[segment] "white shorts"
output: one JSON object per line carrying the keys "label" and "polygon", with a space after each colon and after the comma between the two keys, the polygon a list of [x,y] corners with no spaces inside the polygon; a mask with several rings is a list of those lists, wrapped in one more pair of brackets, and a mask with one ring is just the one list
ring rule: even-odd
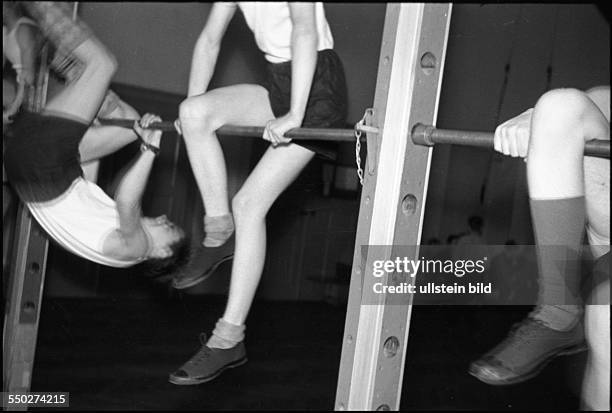
{"label": "white shorts", "polygon": [[97,185],[80,177],[74,180],[70,188],[60,197],[50,201],[26,204],[34,217],[43,228],[56,242],[69,251],[81,257],[99,264],[115,267],[129,267],[142,261],[143,259],[125,261],[105,255],[103,251],[104,242],[111,233],[119,228],[119,218],[115,202]]}

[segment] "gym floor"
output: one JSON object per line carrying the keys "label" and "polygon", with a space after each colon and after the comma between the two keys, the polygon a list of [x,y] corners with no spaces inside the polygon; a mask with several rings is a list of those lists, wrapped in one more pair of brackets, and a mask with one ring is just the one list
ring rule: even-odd
{"label": "gym floor", "polygon": [[[249,363],[237,369],[228,371],[212,382],[198,386],[175,386],[167,382],[167,375],[181,364],[199,348],[198,335],[203,329],[210,329],[223,308],[224,298],[219,296],[180,296],[170,300],[161,291],[158,299],[105,299],[46,298],[42,310],[32,391],[70,391],[70,410],[199,410],[256,409],[287,410],[292,409],[333,410],[340,355],[345,309],[322,303],[257,301],[248,321],[247,344]],[[585,354],[556,359],[536,378],[526,383],[507,387],[493,387],[481,383],[466,373],[469,363],[504,337],[513,323],[520,320],[529,309],[520,307],[496,308],[418,306],[413,313],[401,403],[401,409],[498,410],[558,410],[577,409]]]}

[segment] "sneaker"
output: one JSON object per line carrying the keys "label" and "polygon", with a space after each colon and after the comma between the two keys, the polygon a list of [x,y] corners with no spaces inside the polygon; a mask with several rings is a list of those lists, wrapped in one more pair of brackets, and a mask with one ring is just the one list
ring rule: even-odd
{"label": "sneaker", "polygon": [[560,331],[549,328],[540,321],[529,317],[522,322],[515,324],[508,337],[501,343],[481,358],[470,365],[469,373],[478,379],[490,385],[507,385],[519,383],[535,377],[551,360],[558,356],[578,353],[587,350],[585,341],[583,324],[579,321],[570,331]]}
{"label": "sneaker", "polygon": [[199,351],[188,361],[176,371],[169,375],[169,382],[178,385],[195,385],[208,382],[216,378],[227,369],[241,366],[247,362],[246,351],[243,341],[229,349],[225,349],[211,348],[206,345],[206,337],[203,333],[199,338],[203,345]]}
{"label": "sneaker", "polygon": [[204,267],[202,263],[206,260],[208,255],[207,248],[199,248],[190,261],[186,266],[178,271],[173,277],[172,286],[176,289],[185,289],[190,288],[202,282],[214,274],[217,269],[224,263],[232,260],[234,256],[233,253],[225,256],[216,261],[206,269],[203,269]]}

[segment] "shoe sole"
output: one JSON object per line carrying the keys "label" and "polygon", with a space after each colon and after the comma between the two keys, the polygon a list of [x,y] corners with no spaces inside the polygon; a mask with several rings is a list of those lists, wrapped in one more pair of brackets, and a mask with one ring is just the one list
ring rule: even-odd
{"label": "shoe sole", "polygon": [[184,283],[177,283],[173,282],[172,287],[179,290],[190,288],[204,281],[214,274],[217,269],[224,263],[233,259],[234,255],[232,254],[222,258],[214,263],[199,277],[197,277],[188,282]]}
{"label": "shoe sole", "polygon": [[575,346],[569,347],[548,357],[541,362],[532,370],[522,375],[512,378],[504,380],[492,380],[485,376],[481,376],[477,371],[468,370],[469,374],[481,381],[487,384],[497,386],[501,386],[517,384],[530,380],[536,376],[555,358],[561,356],[565,356],[577,354],[585,351],[589,348],[584,344],[580,344]]}
{"label": "shoe sole", "polygon": [[213,380],[219,376],[228,369],[235,368],[244,365],[248,360],[245,356],[244,358],[226,365],[211,375],[203,378],[196,379],[192,379],[186,378],[186,379],[175,377],[169,376],[169,382],[176,385],[196,385],[205,383]]}

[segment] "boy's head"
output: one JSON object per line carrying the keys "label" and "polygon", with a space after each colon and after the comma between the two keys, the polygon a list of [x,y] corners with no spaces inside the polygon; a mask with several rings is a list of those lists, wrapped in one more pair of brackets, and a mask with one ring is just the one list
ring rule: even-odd
{"label": "boy's head", "polygon": [[143,226],[148,238],[148,246],[147,259],[165,259],[174,255],[175,251],[175,245],[180,244],[185,237],[183,230],[167,219],[168,218],[164,215],[154,218],[147,217],[142,219]]}
{"label": "boy's head", "polygon": [[142,222],[149,242],[145,272],[150,276],[157,276],[173,272],[181,266],[188,262],[190,251],[190,245],[182,229],[167,219],[165,215],[154,218],[143,218]]}

